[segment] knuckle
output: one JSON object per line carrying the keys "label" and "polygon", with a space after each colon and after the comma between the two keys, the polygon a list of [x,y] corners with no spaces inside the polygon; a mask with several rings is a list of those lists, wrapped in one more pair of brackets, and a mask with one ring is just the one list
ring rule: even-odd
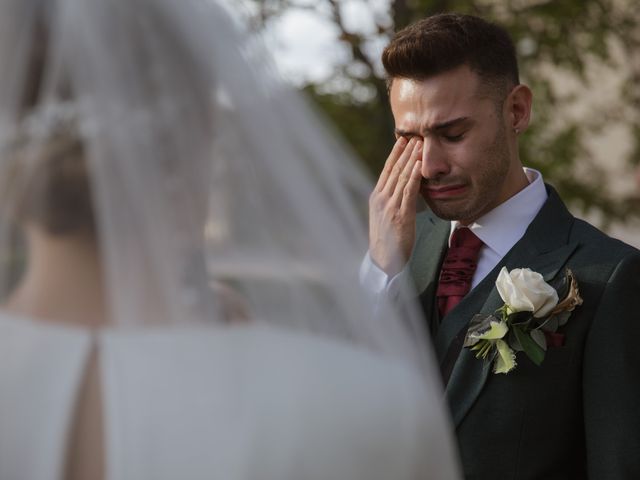
{"label": "knuckle", "polygon": [[385,217],[390,225],[397,225],[400,216],[398,210],[395,208],[387,208],[385,211]]}
{"label": "knuckle", "polygon": [[404,218],[403,216],[399,214],[399,211],[391,220],[391,224],[393,225],[396,230],[401,230],[404,226],[405,225]]}

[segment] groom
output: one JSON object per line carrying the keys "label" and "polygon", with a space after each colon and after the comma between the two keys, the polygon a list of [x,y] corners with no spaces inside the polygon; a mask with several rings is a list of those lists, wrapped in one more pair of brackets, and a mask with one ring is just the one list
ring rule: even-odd
{"label": "groom", "polygon": [[[423,20],[399,32],[383,52],[397,139],[370,200],[370,250],[362,271],[364,284],[381,286],[380,295],[394,296],[397,285],[411,277],[430,329],[446,387],[446,393],[458,439],[465,476],[471,479],[640,479],[640,303],[640,252],[572,216],[552,187],[544,183],[541,174],[520,164],[517,138],[528,128],[533,94],[527,86],[520,84],[514,46],[508,34],[501,28],[476,17],[443,13]],[[495,373],[491,355],[484,361],[463,345],[471,317],[494,312],[504,304],[494,284],[502,269],[531,268],[552,285],[563,279],[567,268],[574,273],[582,303],[572,311],[566,324],[547,336],[544,360],[538,366],[521,350],[515,354],[515,368],[508,373]],[[421,195],[429,209],[416,214],[416,202]]]}

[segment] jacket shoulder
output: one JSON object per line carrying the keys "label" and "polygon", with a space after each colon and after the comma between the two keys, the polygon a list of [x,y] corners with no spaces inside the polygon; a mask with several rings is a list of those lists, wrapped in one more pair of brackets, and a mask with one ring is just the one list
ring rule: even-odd
{"label": "jacket shoulder", "polygon": [[640,250],[620,240],[611,237],[586,221],[576,218],[572,228],[570,240],[579,243],[583,249],[595,255],[599,258],[608,259],[612,261],[618,261],[627,257],[640,257]]}

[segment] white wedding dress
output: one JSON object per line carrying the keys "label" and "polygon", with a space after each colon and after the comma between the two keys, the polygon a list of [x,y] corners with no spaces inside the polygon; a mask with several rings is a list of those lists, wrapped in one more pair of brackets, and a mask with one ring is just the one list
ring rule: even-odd
{"label": "white wedding dress", "polygon": [[160,328],[129,331],[106,329],[96,332],[22,318],[2,313],[0,317],[0,480],[57,480],[63,477],[68,436],[73,421],[74,407],[93,346],[98,354],[102,392],[106,477],[111,480],[170,480],[211,479],[236,480],[356,480],[457,479],[455,461],[439,394],[425,391],[419,378],[397,363],[331,340],[255,325],[221,328]]}

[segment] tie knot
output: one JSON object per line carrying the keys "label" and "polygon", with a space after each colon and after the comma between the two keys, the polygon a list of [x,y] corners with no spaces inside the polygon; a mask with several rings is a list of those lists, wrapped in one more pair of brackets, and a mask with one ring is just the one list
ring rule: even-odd
{"label": "tie knot", "polygon": [[462,227],[455,230],[451,238],[451,247],[463,247],[471,249],[477,251],[479,251],[483,243],[470,229],[465,227]]}

